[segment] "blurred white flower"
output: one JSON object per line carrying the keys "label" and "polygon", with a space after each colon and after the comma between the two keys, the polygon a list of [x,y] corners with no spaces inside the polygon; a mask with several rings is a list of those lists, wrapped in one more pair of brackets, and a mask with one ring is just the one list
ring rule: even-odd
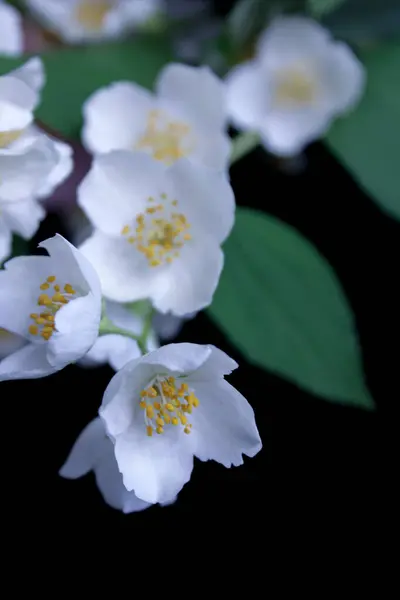
{"label": "blurred white flower", "polygon": [[0,55],[18,56],[23,53],[24,42],[24,38],[21,15],[16,8],[0,0]]}
{"label": "blurred white flower", "polygon": [[215,347],[183,343],[167,345],[129,363],[114,376],[106,390],[99,413],[105,424],[106,430],[115,445],[115,456],[126,488],[146,502],[166,502],[175,497],[190,478],[193,466],[193,455],[204,461],[213,459],[227,467],[241,465],[243,461],[242,454],[253,457],[262,447],[252,408],[241,394],[224,380],[224,376],[237,367],[237,363]]}
{"label": "blurred white flower", "polygon": [[107,152],[111,150],[140,150],[148,153],[154,158],[167,164],[171,164],[181,157],[187,157],[196,162],[217,169],[223,169],[227,167],[230,152],[230,141],[225,131],[226,125],[226,114],[225,91],[223,82],[206,67],[193,67],[180,64],[169,64],[161,72],[156,83],[156,95],[131,82],[118,82],[97,91],[86,102],[83,110],[84,116],[83,143],[90,152],[96,153]]}
{"label": "blurred white flower", "polygon": [[145,23],[159,11],[162,5],[162,0],[26,0],[27,5],[39,20],[49,29],[71,44],[119,38],[125,35],[136,27]]}
{"label": "blurred white flower", "polygon": [[91,170],[78,190],[78,202],[94,225],[96,231],[79,247],[99,272],[105,297],[118,302],[129,302],[149,298],[158,311],[181,316],[201,309],[210,304],[219,279],[223,264],[223,253],[220,247],[233,226],[235,206],[233,191],[224,173],[182,159],[169,167],[140,152],[113,151],[96,157]]}
{"label": "blurred white flower", "polygon": [[0,380],[36,378],[46,376],[81,358],[92,346],[97,338],[101,313],[101,288],[96,272],[84,256],[59,234],[38,245],[47,250],[50,256],[27,256],[14,258],[7,262],[0,274],[0,327],[23,337],[28,342],[25,346],[5,358],[0,364]]}
{"label": "blurred white flower", "polygon": [[332,119],[353,107],[359,100],[364,90],[365,74],[363,66],[346,44],[334,41],[329,32],[317,23],[304,17],[291,16],[277,18],[261,37],[255,58],[234,68],[227,77],[228,111],[234,124],[240,128],[253,129],[259,132],[262,142],[269,151],[277,155],[290,156],[300,152],[307,144],[323,135],[328,129]]}
{"label": "blurred white flower", "polygon": [[45,211],[36,199],[42,187],[52,171],[56,167],[58,158],[55,148],[48,138],[42,136],[35,141],[22,153],[15,150],[0,148],[0,262],[11,253],[12,233],[16,233],[25,239],[30,239],[35,233],[40,222],[45,217]]}
{"label": "blurred white flower", "polygon": [[12,237],[12,231],[27,239],[33,236],[45,214],[44,210],[37,200],[48,196],[70,173],[73,165],[71,147],[49,137],[33,124],[33,112],[40,100],[40,92],[44,83],[44,71],[42,61],[37,57],[26,62],[23,66],[0,78],[0,261],[10,254]]}
{"label": "blurred white flower", "polygon": [[[81,477],[90,471],[94,470],[97,485],[106,503],[112,507],[125,513],[137,512],[148,508],[151,504],[140,499],[133,492],[126,489],[123,483],[114,454],[113,445],[105,432],[104,426],[100,418],[96,418],[88,424],[78,437],[65,463],[59,472],[61,476],[70,479],[75,479]],[[177,498],[173,498],[168,504],[174,502]]]}

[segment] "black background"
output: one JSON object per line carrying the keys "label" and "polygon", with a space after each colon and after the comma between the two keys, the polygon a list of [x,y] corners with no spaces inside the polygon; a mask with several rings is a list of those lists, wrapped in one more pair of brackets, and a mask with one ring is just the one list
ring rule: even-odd
{"label": "black background", "polygon": [[[250,365],[203,313],[185,325],[177,340],[218,345],[241,364],[230,380],[252,403],[263,442],[262,452],[239,468],[227,469],[217,463],[196,461],[192,479],[181,492],[176,504],[168,508],[153,507],[141,513],[125,515],[105,505],[91,474],[76,481],[63,480],[57,474],[78,434],[94,416],[113,371],[108,368],[86,370],[72,366],[44,380],[1,383],[2,431],[1,439],[3,528],[8,542],[36,545],[36,541],[59,548],[68,539],[90,541],[89,532],[96,531],[109,540],[144,539],[147,534],[162,536],[172,525],[177,538],[187,539],[197,527],[214,536],[221,526],[243,531],[272,545],[278,540],[291,540],[299,530],[307,537],[313,531],[329,538],[332,533],[342,532],[346,541],[363,531],[369,536],[373,524],[383,528],[393,504],[392,483],[397,477],[394,465],[399,352],[398,348],[400,292],[397,284],[399,269],[399,224],[380,210],[319,142],[307,150],[307,169],[298,175],[285,175],[275,161],[258,148],[231,169],[232,181],[238,205],[249,206],[276,215],[302,232],[330,262],[340,279],[355,314],[367,382],[378,408],[375,414],[331,404],[278,377]],[[50,215],[32,242],[32,246],[56,232],[65,233],[62,221],[55,215]]]}

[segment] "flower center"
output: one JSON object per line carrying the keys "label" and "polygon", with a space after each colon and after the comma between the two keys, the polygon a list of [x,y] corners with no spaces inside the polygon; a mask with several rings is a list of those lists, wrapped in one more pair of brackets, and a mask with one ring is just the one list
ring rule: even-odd
{"label": "flower center", "polygon": [[154,158],[170,165],[180,158],[187,155],[191,152],[191,148],[187,144],[190,127],[186,123],[177,121],[171,121],[166,114],[159,110],[151,110],[148,116],[146,130],[135,146],[136,150],[148,150]]}
{"label": "flower center", "polygon": [[12,131],[0,132],[0,148],[4,148],[8,146],[13,142],[19,138],[23,132],[23,130],[14,130]]}
{"label": "flower center", "polygon": [[147,434],[150,438],[155,430],[158,434],[162,434],[166,425],[176,426],[181,425],[185,434],[190,434],[192,426],[188,421],[188,414],[191,414],[193,409],[199,407],[199,400],[189,388],[188,384],[184,382],[180,384],[176,381],[175,377],[156,376],[149,386],[141,391],[140,407],[144,410],[144,417]]}
{"label": "flower center", "polygon": [[88,30],[94,31],[98,31],[102,29],[105,17],[112,7],[112,2],[105,0],[84,0],[76,7],[76,20]]}
{"label": "flower center", "polygon": [[184,214],[177,211],[178,200],[169,200],[166,194],[161,194],[162,203],[156,204],[154,198],[150,197],[146,200],[149,205],[144,212],[137,215],[134,226],[125,225],[120,233],[126,237],[127,241],[146,257],[149,265],[153,267],[169,263],[179,256],[179,251],[191,237],[188,231],[190,226]]}
{"label": "flower center", "polygon": [[294,102],[300,104],[309,104],[314,100],[316,91],[314,82],[311,76],[299,69],[293,68],[286,70],[279,74],[277,84],[274,95],[275,104],[279,106]]}
{"label": "flower center", "polygon": [[28,330],[31,335],[36,336],[40,335],[45,341],[49,340],[55,329],[55,316],[58,310],[64,305],[69,303],[76,293],[71,284],[67,283],[63,286],[63,291],[61,292],[62,286],[56,283],[56,277],[52,275],[48,277],[44,283],[40,285],[40,290],[45,293],[40,293],[37,300],[37,305],[44,307],[43,312],[30,314],[30,317],[33,321]]}

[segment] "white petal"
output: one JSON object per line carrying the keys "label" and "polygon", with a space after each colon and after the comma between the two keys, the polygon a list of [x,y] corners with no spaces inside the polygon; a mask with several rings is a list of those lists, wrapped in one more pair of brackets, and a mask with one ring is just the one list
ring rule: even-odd
{"label": "white petal", "polygon": [[116,326],[122,329],[124,329],[136,335],[140,335],[142,333],[143,325],[143,318],[135,313],[133,308],[128,308],[126,305],[111,301],[106,300],[105,305],[105,312],[107,316],[112,322]]}
{"label": "white petal", "polygon": [[252,457],[259,452],[262,446],[259,434],[255,423],[254,412],[247,400],[234,388],[224,380],[201,382],[193,381],[191,377],[188,382],[201,403],[191,416],[193,426],[191,434],[187,436],[190,440],[194,454],[203,461],[212,459],[218,461],[226,467],[242,465],[243,461],[242,454]]}
{"label": "white petal", "polygon": [[[30,59],[20,67],[12,71],[11,75],[19,79],[36,92],[40,92],[45,84],[45,71],[43,62],[41,58],[38,56]],[[36,104],[31,108],[34,108],[39,101],[40,97],[37,93],[36,98]]]}
{"label": "white petal", "polygon": [[46,351],[45,344],[27,344],[27,345],[5,358],[0,363],[0,381],[20,379],[32,379],[44,377],[54,373],[57,369],[50,365],[46,357]]}
{"label": "white petal", "polygon": [[182,64],[172,64],[166,66],[160,74],[156,84],[156,89],[159,96],[173,102],[182,109],[187,115],[191,115],[209,129],[221,130],[225,126],[226,116],[226,104],[224,84],[208,67],[194,67]]}
{"label": "white petal", "polygon": [[[141,511],[151,506],[151,503],[146,502],[140,499],[136,496],[134,492],[128,492],[124,485],[124,489],[123,512],[126,514]],[[121,485],[123,485],[122,481],[122,475],[118,472],[121,481]],[[169,502],[164,505],[168,505],[173,502]]]}
{"label": "white petal", "polygon": [[32,238],[46,214],[42,206],[35,199],[28,199],[16,202],[6,203],[1,208],[4,220],[9,228],[14,232],[26,239]]}
{"label": "white petal", "polygon": [[103,423],[98,416],[88,424],[82,431],[75,442],[66,461],[60,470],[59,474],[63,477],[70,479],[75,479],[84,475],[94,468],[94,467],[107,451],[112,455],[112,442],[107,438]]}
{"label": "white petal", "polygon": [[108,455],[99,462],[95,469],[95,476],[98,487],[106,503],[118,510],[123,510],[124,513],[136,512],[148,508],[150,504],[137,498],[133,492],[128,492],[124,485],[121,473],[119,472],[117,463],[112,449]]}
{"label": "white petal", "polygon": [[15,56],[22,54],[23,50],[23,38],[22,19],[20,13],[12,6],[2,2],[0,4],[0,54]]}
{"label": "white petal", "polygon": [[226,134],[202,128],[197,128],[195,134],[195,140],[193,150],[186,155],[192,161],[201,164],[218,171],[223,171],[228,169],[232,145],[231,138]]}
{"label": "white petal", "polygon": [[95,366],[109,363],[112,368],[116,371],[120,370],[128,362],[142,355],[136,341],[130,338],[116,334],[107,334],[99,337],[89,351],[79,362],[84,366]]}
{"label": "white petal", "polygon": [[167,502],[175,497],[190,478],[193,467],[193,456],[187,449],[184,437],[181,443],[176,443],[176,437],[170,438],[174,431],[151,437],[146,436],[144,424],[142,428],[131,428],[128,432],[117,437],[115,443],[115,454],[119,469],[122,474],[125,487],[129,490],[133,490],[138,497],[150,503]]}
{"label": "white petal", "polygon": [[178,335],[184,324],[186,319],[183,317],[179,317],[169,314],[156,313],[153,319],[153,324],[155,329],[157,333],[161,339],[166,340],[172,339]]}
{"label": "white petal", "polygon": [[235,197],[227,175],[204,166],[194,164],[185,159],[181,159],[169,168],[167,177],[172,183],[174,196],[178,201],[178,208],[186,217],[194,231],[193,236],[197,230],[208,235],[218,243],[222,243],[231,231],[234,222],[235,208]]}
{"label": "white petal", "polygon": [[340,113],[348,110],[354,106],[359,100],[365,88],[366,76],[365,70],[362,64],[347,45],[339,42],[332,45],[327,54],[324,66],[325,72],[325,91],[328,100],[334,113]]}
{"label": "white petal", "polygon": [[0,104],[1,108],[0,117],[0,131],[11,131],[23,129],[31,123],[33,119],[33,110],[38,100],[37,94],[28,86],[22,81],[17,78],[10,75],[0,76]]}
{"label": "white petal", "polygon": [[104,296],[118,302],[130,302],[150,297],[159,277],[158,269],[150,267],[143,255],[134,248],[123,238],[112,238],[97,231],[80,246],[81,251],[95,267],[100,278]]}
{"label": "white petal", "polygon": [[0,360],[22,348],[26,344],[26,340],[20,336],[14,334],[3,329],[0,329]]}
{"label": "white petal", "polygon": [[162,313],[170,312],[175,315],[182,316],[191,312],[196,312],[211,304],[213,295],[217,287],[220,275],[222,271],[224,257],[220,248],[211,237],[204,235],[199,240],[193,239],[182,248],[180,256],[165,269],[161,272],[149,295],[155,308]]}
{"label": "white petal", "polygon": [[314,20],[299,16],[282,16],[276,18],[261,37],[258,44],[258,55],[264,65],[271,69],[276,69],[291,63],[310,59],[315,60],[321,52],[323,53],[327,45],[330,41],[330,33]]}
{"label": "white petal", "polygon": [[9,228],[4,220],[4,215],[0,216],[0,266],[4,259],[5,259],[11,254],[12,244],[12,236],[11,232]]}
{"label": "white petal", "polygon": [[127,224],[131,224],[135,217],[145,209],[148,196],[156,197],[165,190],[163,184],[165,173],[165,167],[144,153],[138,152],[115,151],[96,157],[89,173],[78,188],[78,203],[96,228],[110,235],[120,236],[122,228]]}
{"label": "white petal", "polygon": [[263,69],[260,63],[256,61],[250,61],[237,66],[231,70],[226,78],[227,94],[227,107],[228,113],[234,124],[239,127],[250,128],[256,129],[267,113],[270,102],[270,95],[269,76],[267,71]]}
{"label": "white petal", "polygon": [[141,365],[147,364],[156,366],[156,372],[162,372],[166,370],[178,374],[185,374],[195,372],[207,361],[211,353],[211,348],[208,346],[190,343],[180,343],[176,344],[169,344],[143,356],[140,361]]}
{"label": "white petal", "polygon": [[98,336],[101,313],[101,298],[95,296],[91,291],[87,295],[73,300],[61,308],[57,313],[55,319],[55,323],[56,329],[47,344],[48,352],[47,356],[50,363],[59,370],[68,364],[76,361],[86,354],[93,345]]}
{"label": "white petal", "polygon": [[262,141],[265,146],[270,152],[280,156],[293,156],[301,152],[306,145],[322,136],[328,129],[330,122],[330,115],[324,110],[320,111],[312,107],[294,109],[293,111],[272,111],[263,124],[260,132]]}
{"label": "white petal", "polygon": [[12,259],[6,262],[3,270],[0,270],[0,327],[4,328],[21,336],[28,337],[28,328],[32,323],[30,315],[37,302],[40,284],[51,274],[51,258],[43,256],[20,256]]}
{"label": "white petal", "polygon": [[101,288],[99,278],[96,271],[91,264],[83,254],[62,236],[59,234],[58,234],[40,243],[39,246],[45,248],[51,256],[56,266],[64,269],[66,276],[74,279],[74,284],[80,286],[83,290],[87,291],[91,290],[96,299],[100,302],[101,298]]}
{"label": "white petal", "polygon": [[38,192],[38,197],[45,198],[52,194],[57,187],[66,180],[73,170],[73,154],[71,146],[62,142],[48,138],[52,141],[57,157],[57,161],[43,185]]}
{"label": "white petal", "polygon": [[191,376],[191,380],[202,381],[218,378],[223,378],[224,376],[229,374],[238,367],[238,364],[224,352],[212,345],[208,345],[210,352],[207,359]]}
{"label": "white petal", "polygon": [[150,92],[132,82],[117,82],[95,92],[85,103],[83,107],[84,123],[82,134],[83,143],[89,151],[93,153],[108,152],[112,150],[132,150],[138,137],[144,129],[147,115],[154,105],[154,100]]}
{"label": "white petal", "polygon": [[53,143],[45,136],[38,138],[25,152],[14,154],[8,151],[6,155],[0,151],[1,163],[1,173],[0,200],[7,201],[16,201],[25,199],[29,197],[37,195],[49,175],[57,163],[58,159]]}

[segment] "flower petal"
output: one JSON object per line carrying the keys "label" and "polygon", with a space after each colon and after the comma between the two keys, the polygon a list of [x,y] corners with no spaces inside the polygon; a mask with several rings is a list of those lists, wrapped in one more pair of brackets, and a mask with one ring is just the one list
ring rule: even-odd
{"label": "flower petal", "polygon": [[113,452],[112,443],[106,435],[103,423],[98,416],[88,424],[82,431],[75,442],[66,461],[59,472],[60,476],[70,479],[76,479],[86,474],[93,469],[100,459],[108,452],[112,458]]}
{"label": "flower petal", "polygon": [[147,199],[150,195],[155,197],[164,191],[162,185],[165,172],[165,167],[144,153],[138,152],[115,151],[95,157],[91,170],[78,189],[78,203],[95,226],[105,233],[111,235],[120,236],[122,228],[127,224],[131,224],[135,217],[145,209]]}
{"label": "flower petal", "polygon": [[175,436],[166,431],[161,435],[147,437],[144,425],[143,428],[133,428],[116,438],[115,445],[115,454],[119,469],[122,474],[125,487],[130,491],[134,491],[137,496],[143,500],[150,503],[167,502],[175,497],[190,478],[193,467],[193,456],[187,449],[184,442],[177,444]]}
{"label": "flower petal", "polygon": [[55,319],[55,324],[56,328],[47,345],[48,351],[47,355],[50,363],[59,370],[68,364],[76,361],[86,354],[95,342],[98,336],[101,313],[101,298],[94,296],[91,292],[85,296],[75,299],[62,307],[57,313]]}
{"label": "flower petal", "polygon": [[204,235],[199,240],[193,239],[181,250],[180,256],[165,269],[161,271],[149,294],[155,308],[162,313],[170,312],[177,316],[183,316],[191,312],[196,312],[211,304],[213,295],[216,289],[223,266],[224,257],[220,248],[210,236]]}
{"label": "flower petal", "polygon": [[195,372],[207,361],[211,353],[211,348],[208,346],[190,343],[179,343],[177,344],[169,344],[161,347],[154,351],[143,356],[140,361],[141,365],[147,364],[156,366],[158,372],[166,371],[181,374],[185,374]]}
{"label": "flower petal", "polygon": [[229,374],[238,367],[238,363],[231,358],[224,352],[212,345],[207,346],[210,351],[208,358],[191,376],[191,380],[200,381],[205,381],[217,378],[223,378],[224,376]]}
{"label": "flower petal", "polygon": [[0,381],[20,379],[32,379],[44,377],[54,373],[57,369],[50,365],[46,357],[46,351],[45,344],[27,344],[27,345],[5,358],[0,363]]}
{"label": "flower petal", "polygon": [[330,115],[323,110],[319,111],[312,107],[307,107],[298,109],[291,111],[273,111],[262,125],[260,132],[262,141],[265,147],[271,152],[279,156],[293,156],[301,152],[307,144],[323,135],[329,127],[330,119]]}
{"label": "flower petal", "polygon": [[270,87],[268,84],[268,72],[264,70],[259,62],[255,61],[250,61],[241,64],[231,70],[226,77],[227,95],[227,111],[234,124],[240,127],[257,129],[260,122],[266,115],[270,101]]}
{"label": "flower petal", "polygon": [[120,370],[126,363],[142,355],[136,341],[130,338],[116,334],[109,334],[100,336],[86,355],[82,357],[79,362],[82,366],[96,366],[109,363],[112,368],[116,371]]}
{"label": "flower petal", "polygon": [[324,67],[325,77],[324,86],[327,99],[334,114],[349,110],[358,102],[364,90],[366,81],[366,75],[364,67],[349,47],[343,43],[339,42],[332,45],[326,55]]}
{"label": "flower petal", "polygon": [[13,353],[18,350],[26,344],[26,340],[22,337],[18,335],[14,334],[3,329],[0,329],[0,360]]}
{"label": "flower petal", "polygon": [[226,119],[225,90],[222,81],[207,67],[194,67],[182,64],[172,63],[164,68],[160,74],[156,83],[157,94],[181,107],[186,114],[201,122],[205,128],[221,130],[225,125]]}
{"label": "flower petal", "polygon": [[22,18],[20,13],[12,6],[2,2],[0,4],[0,54],[12,56],[18,56],[22,54],[23,50],[23,39]]}
{"label": "flower petal", "polygon": [[223,171],[227,170],[229,166],[229,162],[232,146],[231,138],[226,133],[219,133],[214,130],[208,130],[202,128],[195,131],[195,137],[194,148],[187,156],[192,161],[201,164],[218,171]]}
{"label": "flower petal", "polygon": [[210,381],[206,382],[195,381],[190,377],[188,382],[199,399],[200,405],[192,414],[193,429],[189,436],[194,454],[201,460],[216,460],[226,467],[243,465],[242,454],[252,457],[259,452],[262,446],[260,437],[255,422],[253,409],[244,397],[232,386],[227,382],[223,380]]}
{"label": "flower petal", "polygon": [[69,177],[73,169],[73,154],[71,146],[63,142],[57,141],[50,138],[54,145],[54,149],[57,156],[57,161],[54,167],[50,172],[46,180],[38,192],[38,197],[42,198],[46,198],[53,193],[55,189]]}
{"label": "flower petal", "polygon": [[11,253],[12,245],[12,236],[11,232],[4,219],[4,214],[0,216],[0,265],[4,259],[8,257]]}
{"label": "flower petal", "polygon": [[[30,59],[20,67],[12,71],[10,74],[24,83],[37,93],[41,91],[45,83],[45,71],[42,59],[38,56],[37,56]],[[39,94],[36,95],[36,100],[32,108],[35,108],[38,103],[40,98]]]}
{"label": "flower petal", "polygon": [[177,197],[179,210],[183,212],[193,230],[208,234],[217,243],[223,243],[233,227],[235,211],[235,197],[227,175],[214,169],[210,169],[204,166],[194,164],[185,159],[181,159],[168,169],[167,178],[173,185],[172,197]]}
{"label": "flower petal", "polygon": [[88,150],[93,153],[102,153],[114,150],[132,150],[137,139],[144,129],[147,113],[153,108],[154,102],[153,96],[145,89],[131,82],[116,82],[95,92],[85,103],[83,107],[84,123],[82,134],[83,143]]}
{"label": "flower petal", "polygon": [[258,44],[257,52],[258,56],[266,67],[274,70],[293,62],[297,63],[301,60],[306,59],[312,59],[313,61],[323,52],[331,40],[330,32],[314,20],[301,16],[283,16],[275,18],[271,24],[260,38]]}
{"label": "flower petal", "polygon": [[130,302],[150,297],[159,277],[158,269],[150,268],[144,256],[135,249],[123,238],[118,239],[107,236],[98,230],[80,246],[80,250],[94,266],[100,278],[104,296],[118,302]]}
{"label": "flower petal", "polygon": [[107,316],[112,322],[116,326],[122,329],[129,331],[135,335],[139,335],[142,333],[143,325],[143,318],[136,314],[133,309],[128,308],[126,305],[112,301],[106,300],[105,305],[105,312]]}
{"label": "flower petal", "polygon": [[4,220],[10,230],[18,234],[28,240],[35,234],[46,213],[42,206],[35,199],[27,199],[18,202],[6,203],[1,208]]}

